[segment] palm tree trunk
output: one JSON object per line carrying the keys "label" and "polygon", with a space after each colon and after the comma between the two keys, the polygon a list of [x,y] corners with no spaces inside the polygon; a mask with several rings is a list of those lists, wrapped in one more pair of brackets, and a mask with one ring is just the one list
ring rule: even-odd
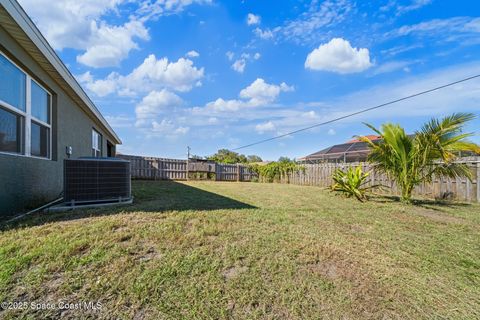
{"label": "palm tree trunk", "polygon": [[409,183],[402,185],[401,190],[402,188],[401,202],[407,203],[411,203],[412,201],[412,197],[413,185],[412,185]]}

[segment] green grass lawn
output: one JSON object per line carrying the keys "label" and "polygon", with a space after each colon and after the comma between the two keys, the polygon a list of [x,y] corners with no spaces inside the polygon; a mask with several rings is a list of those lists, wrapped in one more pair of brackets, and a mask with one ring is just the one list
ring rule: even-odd
{"label": "green grass lawn", "polygon": [[443,205],[420,201],[414,206],[406,206],[387,198],[375,198],[366,203],[344,198],[315,187],[274,184],[195,182],[134,182],[135,205],[34,216],[0,232],[0,301],[14,301],[44,303],[101,301],[101,310],[35,310],[31,309],[0,311],[0,318],[51,318],[202,319],[480,319],[480,206],[463,204]]}

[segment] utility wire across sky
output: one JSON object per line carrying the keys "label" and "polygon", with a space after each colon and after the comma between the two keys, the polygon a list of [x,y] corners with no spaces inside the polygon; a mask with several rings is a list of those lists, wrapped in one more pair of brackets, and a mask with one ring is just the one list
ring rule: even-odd
{"label": "utility wire across sky", "polygon": [[400,102],[409,99],[448,87],[480,77],[480,73],[457,81],[451,82],[447,84],[436,87],[407,96],[378,105],[360,110],[346,115],[323,122],[319,123],[303,128],[299,129],[283,134],[255,142],[232,149],[234,151],[242,149],[256,145],[264,143],[278,139],[301,132],[342,120],[360,114],[377,109]]}

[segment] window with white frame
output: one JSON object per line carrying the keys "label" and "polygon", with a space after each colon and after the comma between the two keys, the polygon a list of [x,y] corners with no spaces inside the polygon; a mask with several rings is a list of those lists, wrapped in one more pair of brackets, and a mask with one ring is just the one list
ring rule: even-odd
{"label": "window with white frame", "polygon": [[92,156],[95,157],[101,157],[102,155],[102,135],[96,131],[97,130],[92,129]]}
{"label": "window with white frame", "polygon": [[0,51],[0,152],[51,159],[51,95],[45,89],[11,61]]}

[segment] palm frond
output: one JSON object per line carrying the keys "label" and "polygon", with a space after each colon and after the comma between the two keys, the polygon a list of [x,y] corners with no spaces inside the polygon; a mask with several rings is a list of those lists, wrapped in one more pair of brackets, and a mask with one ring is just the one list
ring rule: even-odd
{"label": "palm frond", "polygon": [[[457,163],[450,163],[446,164],[439,164],[434,167],[431,171],[430,176],[446,177],[453,178],[462,177],[466,177],[471,181],[473,177],[472,172],[469,167],[465,164]],[[431,177],[428,179],[431,180]]]}
{"label": "palm frond", "polygon": [[[363,141],[368,142],[371,150],[368,160],[374,164],[375,169],[382,172],[395,181],[402,191],[402,199],[408,201],[415,186],[423,182],[430,182],[434,176],[444,176],[453,178],[461,176],[471,177],[471,173],[466,166],[455,162],[460,151],[469,151],[480,153],[480,146],[468,140],[473,134],[461,132],[465,123],[474,119],[475,115],[468,113],[456,113],[441,119],[432,119],[423,126],[413,137],[406,134],[401,126],[389,123],[382,125],[381,130],[377,130],[372,125],[365,124],[383,137],[383,141],[379,143],[372,143],[367,137],[359,138]],[[438,164],[439,159],[444,164]]]}
{"label": "palm frond", "polygon": [[372,125],[365,122],[363,122],[364,125],[368,127],[373,131],[379,135],[380,135],[381,137],[382,133],[379,129],[376,128]]}

